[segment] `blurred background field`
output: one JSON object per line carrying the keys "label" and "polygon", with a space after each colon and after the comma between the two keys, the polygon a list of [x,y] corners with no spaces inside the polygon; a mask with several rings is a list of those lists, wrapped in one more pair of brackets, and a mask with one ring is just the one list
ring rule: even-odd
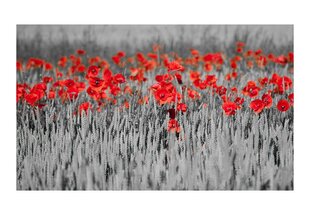
{"label": "blurred background field", "polygon": [[214,51],[225,51],[230,50],[236,40],[244,41],[250,49],[256,49],[260,48],[267,52],[272,52],[276,54],[293,50],[293,25],[17,25],[17,59],[26,59],[33,56],[44,58],[58,58],[59,56],[73,53],[78,48],[85,49],[89,55],[98,55],[104,57],[109,57],[119,50],[126,50],[127,54],[132,54],[138,51],[149,51],[151,43],[157,43],[161,44],[165,51],[173,51],[181,53],[191,48],[195,48],[203,52]]}

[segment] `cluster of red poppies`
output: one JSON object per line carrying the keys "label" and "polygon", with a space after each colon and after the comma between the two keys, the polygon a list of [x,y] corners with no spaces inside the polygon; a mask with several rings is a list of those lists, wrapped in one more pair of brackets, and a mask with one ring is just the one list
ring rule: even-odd
{"label": "cluster of red poppies", "polygon": [[[289,76],[293,71],[293,65],[294,57],[292,51],[286,55],[276,56],[272,53],[265,55],[262,50],[246,50],[244,43],[237,41],[235,55],[229,58],[220,52],[201,54],[197,49],[191,49],[188,57],[180,57],[176,52],[164,53],[159,45],[154,45],[152,51],[146,54],[140,52],[128,57],[124,51],[120,51],[111,57],[111,66],[109,61],[98,56],[88,57],[85,50],[80,49],[70,56],[63,56],[54,64],[38,58],[30,58],[27,62],[17,61],[17,71],[22,74],[37,70],[43,75],[42,79],[32,86],[21,80],[17,85],[17,102],[24,102],[33,107],[43,108],[49,100],[59,99],[63,103],[75,100],[82,94],[90,97],[76,108],[78,112],[93,110],[101,111],[108,103],[118,105],[122,108],[130,108],[129,98],[134,95],[139,95],[138,102],[141,106],[149,103],[148,93],[143,95],[142,90],[133,94],[133,86],[137,85],[150,91],[157,105],[166,107],[169,114],[168,131],[180,132],[180,126],[176,118],[176,113],[183,113],[187,111],[186,101],[201,99],[201,95],[206,94],[217,97],[222,105],[223,113],[228,116],[236,115],[237,111],[243,108],[245,100],[249,101],[249,107],[258,115],[265,109],[273,106],[274,95],[280,95],[281,99],[277,101],[276,108],[282,112],[287,111],[293,104],[294,95],[292,91],[293,82]],[[240,85],[240,78],[250,70],[258,74],[263,72],[269,64],[276,70],[286,71],[288,75],[280,76],[278,72],[273,72],[271,76],[260,77],[255,80],[249,80],[245,86],[226,87],[231,83]],[[222,72],[224,84],[217,84]],[[153,85],[148,86],[145,81],[154,79]],[[122,73],[116,73],[112,71],[127,71]]]}

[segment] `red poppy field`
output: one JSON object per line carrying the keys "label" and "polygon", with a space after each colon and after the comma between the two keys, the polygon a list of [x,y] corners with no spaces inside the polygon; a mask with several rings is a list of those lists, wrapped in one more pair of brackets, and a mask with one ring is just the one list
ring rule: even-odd
{"label": "red poppy field", "polygon": [[112,57],[94,56],[89,55],[87,50],[79,49],[68,55],[59,56],[55,59],[42,59],[34,56],[27,59],[17,59],[16,107],[17,111],[17,190],[24,190],[152,190],[293,190],[293,122],[294,102],[293,81],[294,59],[293,51],[276,54],[259,49],[252,49],[242,41],[235,41],[232,50],[211,52],[190,48],[181,53],[173,52],[166,52],[160,44],[150,44],[148,51],[129,54],[124,49],[113,53]]}

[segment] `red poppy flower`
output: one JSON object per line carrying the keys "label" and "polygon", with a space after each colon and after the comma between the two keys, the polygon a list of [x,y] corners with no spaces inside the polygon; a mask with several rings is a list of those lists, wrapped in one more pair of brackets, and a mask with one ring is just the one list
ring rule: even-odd
{"label": "red poppy flower", "polygon": [[237,65],[238,66],[235,60],[231,60],[230,65],[232,69],[237,69]]}
{"label": "red poppy flower", "polygon": [[65,57],[61,57],[58,62],[58,66],[62,67],[63,69],[66,65],[67,61],[67,57],[63,56]]}
{"label": "red poppy flower", "polygon": [[39,99],[39,98],[38,94],[34,93],[30,93],[26,95],[25,95],[24,99],[25,97],[25,99],[28,103],[29,104],[32,106],[35,106],[35,104]]}
{"label": "red poppy flower", "polygon": [[188,87],[187,92],[188,96],[192,99],[199,99],[200,98],[200,94],[196,91],[189,88]]}
{"label": "red poppy flower", "polygon": [[75,86],[75,82],[71,79],[68,79],[64,81],[64,85],[68,88],[70,88],[74,86]]}
{"label": "red poppy flower", "polygon": [[76,99],[78,96],[79,92],[76,86],[75,86],[68,88],[67,93],[67,95],[68,95],[70,99]]}
{"label": "red poppy flower", "polygon": [[53,78],[48,76],[44,76],[42,79],[45,84],[46,82],[46,84],[53,81]]}
{"label": "red poppy flower", "polygon": [[270,108],[272,106],[273,100],[270,94],[268,93],[267,93],[262,96],[262,100],[265,106],[265,108]]}
{"label": "red poppy flower", "polygon": [[177,106],[177,110],[179,111],[186,112],[187,108],[187,105],[184,103],[179,103]]}
{"label": "red poppy flower", "polygon": [[51,63],[45,63],[44,65],[44,69],[47,71],[49,71],[53,69],[53,67]]}
{"label": "red poppy flower", "polygon": [[170,62],[168,65],[168,71],[183,71],[186,69],[177,61],[172,61],[174,62]]}
{"label": "red poppy flower", "polygon": [[247,85],[242,89],[242,93],[245,95],[251,97],[249,98],[253,98],[255,97],[259,94],[260,88],[255,85],[257,84],[253,81],[248,81]]}
{"label": "red poppy flower", "polygon": [[279,56],[275,59],[275,62],[279,64],[284,66],[284,64],[285,66],[288,61],[287,57],[283,55]]}
{"label": "red poppy flower", "polygon": [[180,127],[177,120],[174,119],[170,119],[168,122],[168,129],[166,129],[170,132],[174,132],[179,133],[180,131]]}
{"label": "red poppy flower", "polygon": [[291,63],[295,62],[294,61],[294,53],[293,52],[289,52],[288,55],[288,61]]}
{"label": "red poppy flower", "polygon": [[89,108],[91,108],[91,104],[89,102],[85,102],[81,104],[80,104],[79,108],[79,112],[82,113],[84,110],[87,114]]}
{"label": "red poppy flower", "polygon": [[100,98],[100,94],[95,90],[90,87],[88,87],[86,92],[87,92],[88,95],[95,100],[101,99]]}
{"label": "red poppy flower", "polygon": [[103,79],[107,82],[108,82],[112,79],[112,75],[113,75],[111,70],[109,69],[105,69],[103,75]]}
{"label": "red poppy flower", "polygon": [[280,99],[277,105],[277,109],[282,112],[286,112],[290,107],[290,105],[288,101],[283,99],[281,101]]}
{"label": "red poppy flower", "polygon": [[208,86],[213,86],[215,83],[216,85],[217,79],[216,75],[206,75],[206,77],[205,81]]}
{"label": "red poppy flower", "polygon": [[216,87],[216,93],[220,96],[226,95],[227,89],[227,88],[223,86],[220,86]]}
{"label": "red poppy flower", "polygon": [[83,73],[81,72],[85,72],[86,68],[85,65],[81,64],[77,66],[79,67],[76,68],[77,71]]}
{"label": "red poppy flower", "polygon": [[88,68],[87,76],[88,74],[88,77],[96,77],[98,74],[100,70],[101,69],[96,66],[92,65]]}
{"label": "red poppy flower", "polygon": [[234,70],[231,74],[231,77],[235,79],[238,77],[238,73],[235,71]]}
{"label": "red poppy flower", "polygon": [[235,115],[236,111],[238,108],[237,104],[233,102],[227,101],[223,103],[222,108],[225,114],[225,115],[230,116]]}
{"label": "red poppy flower", "polygon": [[114,75],[114,78],[115,82],[121,84],[121,83],[125,83],[126,82],[125,78],[122,74],[118,73],[119,74]]}
{"label": "red poppy flower", "polygon": [[82,49],[79,49],[75,52],[79,55],[85,55],[86,53],[86,51]]}
{"label": "red poppy flower", "polygon": [[16,64],[17,71],[22,71],[23,67],[22,63],[19,61],[17,61]]}
{"label": "red poppy flower", "polygon": [[160,104],[164,104],[168,102],[168,100],[169,96],[170,96],[168,91],[164,88],[160,88],[162,89],[158,89],[155,93],[155,98]]}
{"label": "red poppy flower", "polygon": [[110,85],[110,93],[115,96],[116,96],[121,92],[121,88],[115,85]]}
{"label": "red poppy flower", "polygon": [[112,56],[112,58],[113,62],[117,65],[119,65],[121,61],[121,58],[119,56],[115,55],[116,56]]}
{"label": "red poppy flower", "polygon": [[254,100],[251,102],[249,107],[257,114],[258,114],[264,109],[265,105],[263,101],[259,99],[255,99],[257,100]]}
{"label": "red poppy flower", "polygon": [[294,93],[292,93],[288,95],[289,102],[292,107],[294,103]]}
{"label": "red poppy flower", "polygon": [[99,91],[103,88],[105,83],[104,80],[101,79],[97,77],[93,77],[89,78],[89,84],[94,90]]}
{"label": "red poppy flower", "polygon": [[136,57],[137,61],[143,64],[147,61],[144,55],[143,54],[143,53],[138,52],[136,55]]}
{"label": "red poppy flower", "polygon": [[204,66],[205,71],[210,72],[213,70],[213,65],[211,63],[207,62],[206,62]]}
{"label": "red poppy flower", "polygon": [[238,109],[240,109],[241,108],[243,103],[244,103],[244,98],[240,97],[237,97],[234,102],[236,103]]}
{"label": "red poppy flower", "polygon": [[55,91],[51,89],[49,92],[48,97],[48,99],[55,99],[56,95]]}
{"label": "red poppy flower", "polygon": [[126,53],[123,51],[119,51],[117,54],[117,56],[121,58],[126,56]]}
{"label": "red poppy flower", "polygon": [[265,78],[259,78],[258,81],[261,86],[264,87],[268,84],[268,77],[263,77]]}

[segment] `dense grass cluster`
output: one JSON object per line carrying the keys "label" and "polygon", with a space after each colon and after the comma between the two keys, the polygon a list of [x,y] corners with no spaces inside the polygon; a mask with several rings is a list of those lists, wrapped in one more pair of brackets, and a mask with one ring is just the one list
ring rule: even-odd
{"label": "dense grass cluster", "polygon": [[101,113],[90,113],[86,115],[76,117],[72,115],[72,105],[68,105],[58,113],[53,109],[42,112],[31,110],[26,111],[25,106],[19,108],[17,134],[17,189],[111,189],[115,190],[124,189],[229,189],[293,189],[293,146],[292,119],[277,114],[271,110],[259,116],[255,116],[246,111],[232,119],[225,117],[218,111],[213,111],[212,106],[207,108],[198,108],[190,107],[193,111],[189,114],[181,116],[181,131],[178,137],[174,134],[166,131],[167,118],[161,119],[162,113],[155,114],[154,107],[141,107],[136,110],[122,111],[112,107]]}

